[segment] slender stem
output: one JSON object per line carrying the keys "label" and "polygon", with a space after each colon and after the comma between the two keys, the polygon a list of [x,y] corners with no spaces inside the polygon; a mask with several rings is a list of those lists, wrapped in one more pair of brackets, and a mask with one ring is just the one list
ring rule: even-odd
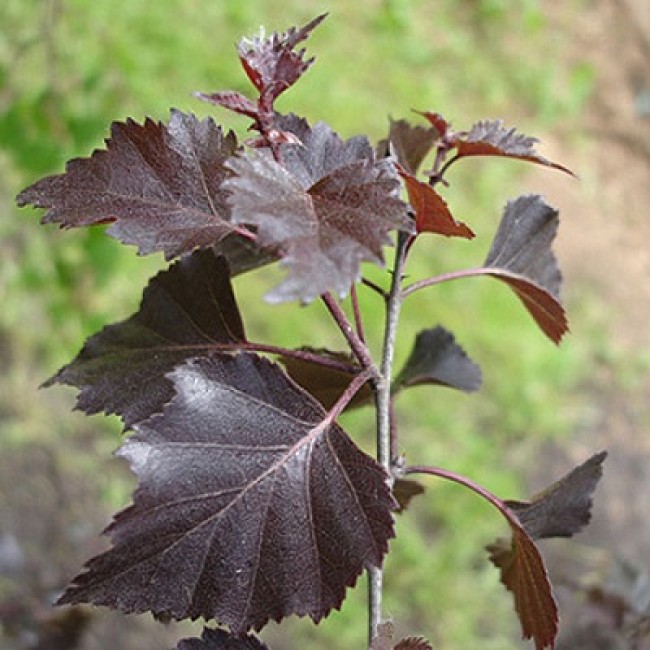
{"label": "slender stem", "polygon": [[390,404],[390,465],[392,469],[398,461],[399,456],[398,437],[398,433],[395,409],[395,404],[394,395],[391,395]]}
{"label": "slender stem", "polygon": [[378,414],[377,431],[377,457],[379,462],[386,470],[390,472],[390,425],[391,395],[390,391],[398,322],[403,298],[403,294],[401,286],[405,261],[405,252],[411,237],[399,232],[391,283],[386,308],[386,315],[383,348],[380,370],[381,378],[376,397]]}
{"label": "slender stem", "polygon": [[455,163],[456,161],[460,159],[460,155],[456,155],[450,159],[442,166],[440,170],[437,174],[435,178],[435,182],[441,182],[445,183],[444,179],[444,175],[451,165]]}
{"label": "slender stem", "polygon": [[[391,375],[395,348],[397,328],[402,300],[401,286],[408,242],[410,236],[399,232],[391,284],[386,305],[386,315],[383,348],[379,378],[375,384],[375,397],[377,416],[376,430],[377,438],[377,459],[390,477],[391,474],[391,452],[396,443],[391,434]],[[369,570],[369,645],[378,634],[379,626],[382,622],[383,569],[374,567]]]}
{"label": "slender stem", "polygon": [[386,300],[388,296],[384,289],[372,281],[366,278],[362,278],[361,281],[364,285],[372,290]]}
{"label": "slender stem", "polygon": [[488,490],[467,477],[455,473],[455,472],[438,467],[432,466],[421,466],[417,465],[404,467],[400,473],[404,475],[420,473],[436,476],[456,483],[468,488],[492,504],[508,521],[513,526],[518,529],[521,529],[521,523],[505,504],[502,500]]}
{"label": "slender stem", "polygon": [[309,432],[309,436],[315,436],[321,433],[331,426],[336,419],[342,412],[364,384],[374,377],[372,369],[366,369],[356,376],[355,376],[344,392],[322,420]]}
{"label": "slender stem", "polygon": [[351,288],[351,301],[353,309],[354,316],[357,333],[360,340],[365,343],[365,336],[359,302],[358,294],[355,283]]}
{"label": "slender stem", "polygon": [[424,279],[414,283],[403,289],[402,294],[404,298],[421,289],[453,280],[480,275],[495,274],[495,269],[489,269],[485,268],[476,268],[450,272],[433,277]]}
{"label": "slender stem", "polygon": [[256,233],[251,232],[250,230],[243,226],[238,226],[233,229],[233,232],[242,237],[251,241],[256,241],[257,237]]}
{"label": "slender stem", "polygon": [[326,417],[326,422],[331,423],[339,416],[363,385],[374,377],[372,369],[366,369],[354,377],[343,393],[328,413]]}
{"label": "slender stem", "polygon": [[321,297],[336,322],[354,354],[365,369],[372,369],[376,377],[379,373],[367,347],[357,334],[342,308],[330,292],[326,292]]}
{"label": "slender stem", "polygon": [[[305,350],[296,350],[270,345],[252,342],[248,342],[243,344],[234,344],[231,349],[239,350],[239,349],[269,353],[292,358],[335,370],[351,374],[357,374],[361,368],[357,364],[350,362],[346,362]],[[223,349],[229,349],[227,345]]]}

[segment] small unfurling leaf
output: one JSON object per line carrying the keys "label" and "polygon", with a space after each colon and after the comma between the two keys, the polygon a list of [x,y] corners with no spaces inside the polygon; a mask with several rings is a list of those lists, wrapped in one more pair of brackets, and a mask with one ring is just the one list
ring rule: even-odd
{"label": "small unfurling leaf", "polygon": [[435,112],[425,111],[414,111],[423,116],[439,134],[439,138],[445,138],[450,130],[450,123],[440,114]]}
{"label": "small unfurling leaf", "polygon": [[227,135],[209,118],[202,121],[193,116],[174,110],[168,125],[147,119],[142,126],[130,119],[125,123],[114,122],[105,150],[96,150],[90,158],[73,160],[68,163],[64,174],[44,178],[21,192],[17,198],[19,205],[31,204],[40,208],[47,208],[42,223],[57,223],[66,228],[110,223],[107,233],[124,243],[137,245],[141,254],[163,251],[168,259],[217,242],[234,230],[222,183],[229,171],[223,165],[238,147],[233,132]]}
{"label": "small unfurling leaf", "polygon": [[238,91],[227,90],[209,94],[198,92],[194,94],[197,98],[212,104],[223,107],[237,113],[250,117],[255,120],[259,119],[259,108],[258,104],[249,99]]}
{"label": "small unfurling leaf", "polygon": [[266,37],[262,34],[252,39],[245,38],[241,40],[238,46],[238,51],[241,63],[248,77],[260,94],[262,100],[271,105],[279,95],[294,84],[311,65],[315,59],[304,59],[304,50],[295,51],[297,45],[308,38],[312,31],[326,18],[327,14],[322,14],[311,21],[300,29],[293,27],[283,34],[273,33],[270,37]]}

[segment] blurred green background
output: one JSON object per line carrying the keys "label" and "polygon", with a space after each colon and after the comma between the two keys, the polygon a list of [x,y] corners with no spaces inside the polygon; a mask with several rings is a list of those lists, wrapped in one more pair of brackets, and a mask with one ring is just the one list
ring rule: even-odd
{"label": "blurred green background", "polygon": [[[32,648],[41,628],[54,619],[47,604],[91,555],[104,547],[97,535],[115,510],[127,505],[133,484],[127,468],[109,456],[121,438],[117,421],[68,413],[74,402],[73,390],[57,388],[37,393],[36,386],[76,353],[85,336],[132,313],[148,278],[165,263],[159,256],[140,258],[96,229],[68,232],[37,226],[38,213],[14,208],[15,193],[44,174],[62,172],[66,160],[100,148],[113,119],[167,118],[169,106],[214,118],[243,135],[247,122],[193,100],[191,91],[250,90],[233,48],[241,36],[302,24],[324,10],[331,14],[306,45],[317,64],[280,101],[278,108],[328,123],[345,137],[366,132],[374,142],[386,134],[388,117],[416,120],[410,109],[439,111],[461,129],[479,119],[500,117],[530,135],[571,129],[580,119],[595,82],[593,64],[567,56],[571,36],[551,26],[543,3],[532,0],[332,0],[328,2],[281,0],[133,0],[119,4],[105,0],[4,0],[0,9],[0,299],[0,355],[3,371],[0,381],[0,614],[8,648]],[[403,449],[410,461],[441,465],[463,472],[507,498],[525,495],[520,471],[543,442],[568,435],[585,412],[581,387],[595,359],[612,354],[602,327],[602,316],[589,296],[569,294],[570,314],[582,322],[582,336],[557,349],[542,336],[514,296],[502,284],[479,279],[442,287],[414,296],[406,306],[397,363],[405,359],[417,330],[442,323],[484,369],[483,392],[469,397],[442,389],[416,389],[404,396],[399,412]],[[510,595],[504,591],[482,547],[506,530],[494,511],[457,487],[433,482],[398,523],[398,535],[386,564],[386,614],[394,619],[398,633],[426,635],[438,650],[480,647],[497,650],[522,647]],[[452,170],[445,195],[456,217],[469,223],[479,235],[473,243],[432,238],[418,243],[409,272],[415,278],[482,262],[506,200],[524,191],[543,192],[544,188],[526,183],[523,165],[512,161],[470,161]],[[265,272],[236,280],[249,336],[278,344],[343,346],[321,307],[269,306],[260,301],[271,280]],[[366,634],[365,579],[342,607],[321,625],[291,620],[262,633],[273,648],[363,648]],[[201,628],[190,624],[166,628],[145,617],[121,617],[95,609],[79,649],[172,647],[176,638]],[[367,412],[345,417],[345,428],[367,446],[373,434]],[[363,295],[367,330],[378,341],[382,318],[378,299]],[[561,11],[578,14],[590,3],[568,0]],[[370,270],[372,277],[385,283],[381,270]],[[13,610],[13,626],[1,614]]]}

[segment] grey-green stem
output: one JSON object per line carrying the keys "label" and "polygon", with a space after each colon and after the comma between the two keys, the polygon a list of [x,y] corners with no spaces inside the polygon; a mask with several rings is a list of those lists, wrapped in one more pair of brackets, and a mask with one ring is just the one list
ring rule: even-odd
{"label": "grey-green stem", "polygon": [[[391,448],[391,379],[399,316],[403,297],[401,288],[403,276],[403,270],[410,236],[399,232],[391,284],[386,303],[386,315],[383,347],[379,378],[375,384],[375,397],[377,417],[376,430],[377,460],[391,477]],[[379,626],[382,622],[383,570],[376,567],[369,570],[369,643],[378,635]]]}

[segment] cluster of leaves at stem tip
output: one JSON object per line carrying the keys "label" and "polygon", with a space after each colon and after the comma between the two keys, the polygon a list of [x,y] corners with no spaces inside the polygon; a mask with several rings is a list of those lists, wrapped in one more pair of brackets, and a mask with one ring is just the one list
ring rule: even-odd
{"label": "cluster of leaves at stem tip", "polygon": [[[390,381],[396,322],[401,302],[440,282],[471,276],[491,276],[511,288],[546,336],[557,344],[568,327],[559,297],[560,275],[551,247],[558,225],[558,212],[536,195],[521,196],[507,203],[486,260],[479,266],[404,284],[404,269],[419,237],[475,237],[468,225],[454,219],[443,197],[447,171],[460,159],[483,156],[515,158],[572,173],[537,154],[535,141],[496,121],[482,121],[458,132],[438,113],[421,111],[422,124],[391,120],[388,136],[374,147],[363,135],[344,140],[323,121],[312,125],[298,115],[277,113],[274,101],[297,81],[313,62],[298,46],[326,16],[320,16],[303,27],[239,42],[238,55],[256,95],[253,99],[238,92],[197,93],[198,98],[249,118],[252,137],[242,143],[211,120],[172,110],[169,122],[114,122],[105,148],[69,162],[64,173],[42,179],[20,193],[17,202],[47,209],[42,221],[66,228],[108,224],[106,233],[146,254],[162,251],[174,263],[150,280],[137,313],[90,336],[76,358],[45,383],[69,384],[79,389],[77,407],[86,413],[118,414],[131,434],[119,450],[140,480],[131,505],[116,515],[106,531],[113,543],[108,551],[90,560],[59,599],[58,604],[94,603],[130,613],[152,612],[159,619],[205,618],[221,627],[205,629],[202,638],[181,640],[177,649],[265,648],[251,632],[293,614],[319,621],[342,602],[363,571],[380,569],[394,531],[394,515],[425,487],[407,476],[422,473],[461,483],[491,503],[505,517],[512,534],[487,548],[513,598],[524,637],[533,639],[538,650],[554,646],[558,625],[557,608],[536,539],[574,534],[587,523],[605,452],[596,454],[539,495],[526,502],[503,500],[455,472],[427,465],[406,466],[399,454],[399,430],[392,403],[404,389],[424,384],[474,392],[481,384],[481,371],[444,327],[431,324],[417,335],[406,363]],[[286,271],[284,280],[267,295],[269,302],[322,300],[346,341],[346,349],[285,348],[247,339],[230,278],[278,261]],[[377,461],[362,451],[336,421],[343,410],[369,404],[375,395],[380,444]],[[357,291],[374,291],[386,304],[385,344],[377,363],[366,341]],[[394,640],[387,625],[372,625],[370,648],[429,648],[424,638]],[[384,246],[395,244],[394,264],[383,287],[362,277],[361,263],[384,264]],[[433,160],[432,168],[417,174],[426,159]]]}

